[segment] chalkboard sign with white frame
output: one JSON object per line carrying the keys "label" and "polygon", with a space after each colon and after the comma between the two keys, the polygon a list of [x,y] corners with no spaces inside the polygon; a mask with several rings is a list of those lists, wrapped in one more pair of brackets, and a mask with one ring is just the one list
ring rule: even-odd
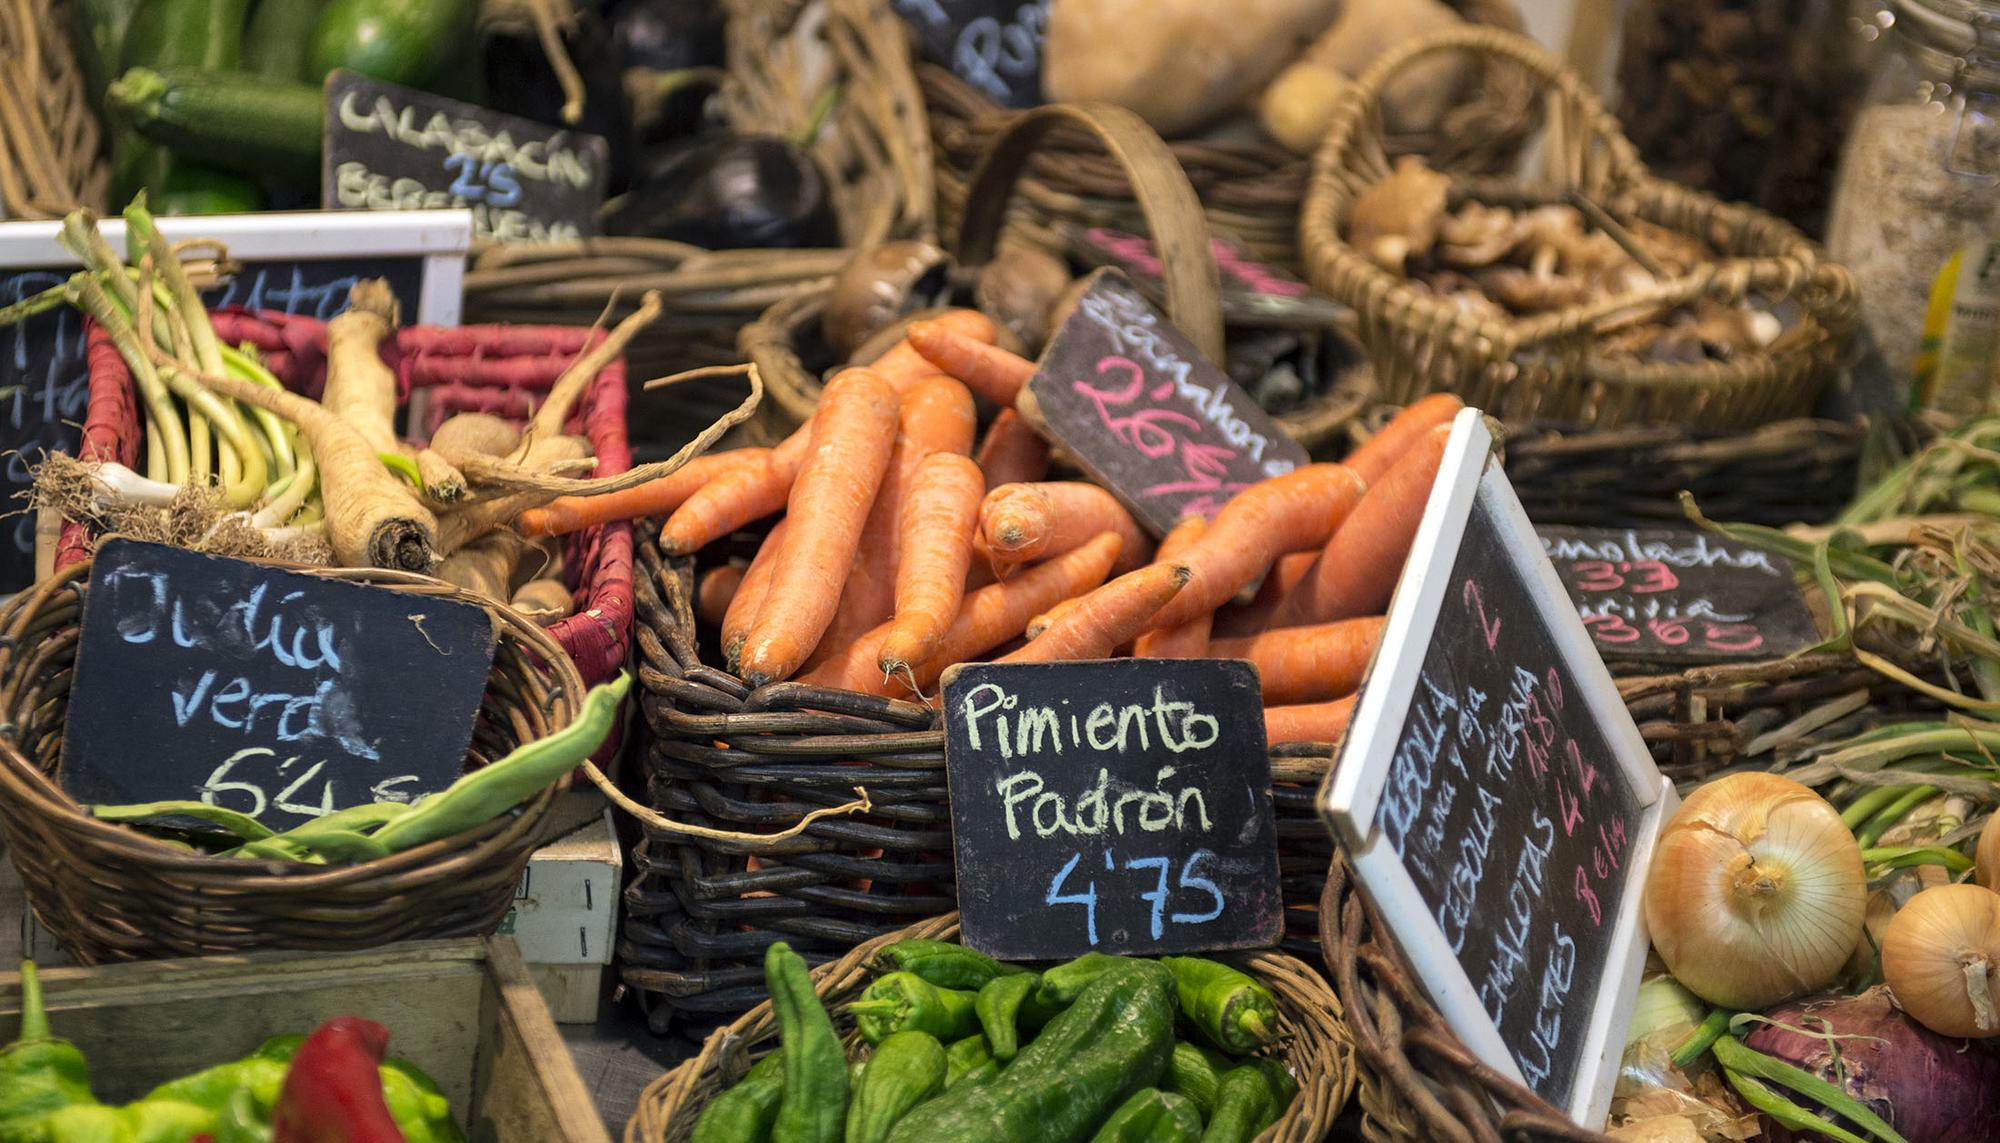
{"label": "chalkboard sign with white frame", "polygon": [[[447,326],[459,324],[465,254],[471,242],[471,216],[462,210],[389,213],[302,212],[159,219],[160,230],[170,241],[212,237],[225,248],[238,270],[203,296],[211,308],[235,306],[328,319],[345,308],[348,291],[358,279],[386,277],[400,300],[406,321]],[[0,329],[0,451],[6,458],[0,479],[0,513],[23,507],[18,498],[30,485],[29,467],[45,450],[75,451],[88,398],[89,376],[85,357],[86,337],[82,316],[65,305]],[[62,285],[79,264],[58,242],[60,222],[0,222],[0,307]],[[24,512],[0,519],[0,594],[22,589],[33,580],[34,516]],[[105,219],[100,228],[115,251],[124,249],[123,219]]]}
{"label": "chalkboard sign with white frame", "polygon": [[1601,1125],[1609,1104],[1647,946],[1639,897],[1660,821],[1674,801],[1497,460],[1480,411],[1461,412],[1388,616],[1388,625],[1320,801],[1363,884],[1442,1015],[1473,1052],[1586,1125]]}

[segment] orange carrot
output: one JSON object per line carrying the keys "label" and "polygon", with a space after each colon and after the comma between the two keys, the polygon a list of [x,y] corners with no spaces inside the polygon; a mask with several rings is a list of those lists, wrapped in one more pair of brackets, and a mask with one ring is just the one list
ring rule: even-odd
{"label": "orange carrot", "polygon": [[914,385],[902,396],[896,440],[887,469],[863,527],[859,545],[833,620],[808,665],[829,657],[893,615],[902,548],[901,518],[903,507],[916,485],[918,468],[933,453],[967,454],[977,425],[972,395],[958,381],[938,374]]}
{"label": "orange carrot", "polygon": [[942,451],[924,459],[904,501],[899,527],[902,558],[896,570],[894,619],[878,650],[878,666],[890,675],[927,660],[960,608],[972,559],[972,539],[985,486],[979,467],[966,457]]}
{"label": "orange carrot", "polygon": [[1126,541],[1118,569],[1121,573],[1144,563],[1151,548],[1148,538],[1127,510],[1105,488],[1079,481],[1005,484],[990,490],[981,508],[981,532],[995,562],[1003,564],[1030,562],[1071,550],[1103,531],[1115,531]]}
{"label": "orange carrot", "polygon": [[1465,405],[1457,396],[1438,392],[1422,398],[1406,407],[1378,432],[1343,461],[1369,484],[1373,485],[1432,428],[1450,422]]}
{"label": "orange carrot", "polygon": [[[1136,638],[1132,653],[1138,657],[1165,658],[1198,658],[1206,655],[1213,617],[1212,613],[1204,613],[1176,627],[1146,631]],[[1174,561],[1206,531],[1208,520],[1199,516],[1190,516],[1177,523],[1161,541],[1155,556],[1157,562]]]}
{"label": "orange carrot", "polygon": [[894,388],[867,369],[845,370],[826,386],[815,416],[810,455],[802,464],[788,500],[786,537],[775,559],[768,592],[744,643],[741,662],[744,677],[753,687],[789,677],[814,650],[835,615],[840,593],[829,589],[829,576],[843,573],[853,561],[862,528],[888,464],[896,435],[899,402]]}
{"label": "orange carrot", "polygon": [[1024,632],[1026,638],[1032,640],[1038,637],[1044,631],[1081,602],[1081,597],[1062,600],[1029,621]]}
{"label": "orange carrot", "polygon": [[1250,486],[1228,501],[1200,537],[1178,558],[1193,570],[1194,580],[1157,615],[1155,627],[1176,627],[1201,614],[1214,611],[1267,570],[1285,552],[1322,545],[1361,497],[1365,487],[1357,474],[1338,464],[1314,464]]}
{"label": "orange carrot", "polygon": [[1185,565],[1156,562],[1126,574],[1081,598],[1023,647],[997,660],[1003,662],[1041,662],[1107,658],[1117,647],[1139,635],[1153,615],[1187,585],[1192,573]]}
{"label": "orange carrot", "polygon": [[1009,483],[1023,483],[1043,480],[1047,474],[1049,461],[1049,445],[1013,408],[1003,410],[996,416],[979,448],[977,458],[989,488]]}
{"label": "orange carrot", "polygon": [[1217,640],[1209,646],[1212,657],[1249,660],[1259,669],[1266,704],[1289,704],[1324,701],[1350,694],[1357,689],[1380,640],[1385,621],[1380,615],[1302,627],[1279,628],[1249,637]]}
{"label": "orange carrot", "polygon": [[726,665],[733,671],[737,670],[742,646],[768,592],[771,573],[787,527],[787,521],[780,520],[771,530],[753,558],[736,590],[720,626],[722,647]]}
{"label": "orange carrot", "polygon": [[1292,742],[1339,742],[1347,729],[1358,696],[1351,695],[1334,701],[1309,704],[1266,707],[1265,714],[1267,745]]}
{"label": "orange carrot", "polygon": [[746,525],[784,508],[805,450],[788,453],[783,447],[767,451],[723,472],[693,493],[666,519],[659,536],[660,547],[668,555],[689,555]]}
{"label": "orange carrot", "polygon": [[973,392],[1005,409],[1012,408],[1036,368],[1034,363],[997,346],[968,337],[942,324],[926,320],[911,322],[906,334],[908,344],[936,367],[964,382]]}
{"label": "orange carrot", "polygon": [[829,660],[802,678],[803,682],[876,694],[889,694],[930,687],[946,667],[975,657],[1019,635],[1029,619],[1060,600],[1084,594],[1105,580],[1123,542],[1115,533],[1105,533],[1069,553],[1028,568],[1009,580],[966,593],[960,610],[927,663],[912,665],[912,670],[891,680],[879,668],[879,648],[890,627],[886,624],[857,641],[850,650]]}
{"label": "orange carrot", "polygon": [[1270,627],[1272,617],[1287,595],[1307,574],[1319,557],[1319,548],[1310,551],[1292,552],[1279,557],[1259,588],[1254,599],[1247,604],[1229,604],[1218,610],[1213,617],[1212,634],[1219,637],[1234,637],[1264,631]]}
{"label": "orange carrot", "polygon": [[715,627],[720,627],[737,592],[741,586],[747,570],[743,567],[733,564],[726,564],[711,569],[702,575],[696,587],[695,613],[701,621]]}
{"label": "orange carrot", "polygon": [[597,525],[642,517],[671,513],[696,492],[722,474],[768,455],[768,449],[741,449],[699,456],[669,475],[629,489],[605,495],[559,497],[542,507],[525,510],[514,520],[513,529],[526,537],[565,535]]}
{"label": "orange carrot", "polygon": [[[919,382],[938,375],[938,369],[911,348],[909,340],[902,340],[868,365],[868,371],[889,384],[899,398]],[[999,336],[990,317],[975,310],[947,310],[931,320],[975,342],[990,342]],[[812,441],[812,420],[807,420],[772,450],[780,460],[786,460],[795,466],[804,459]]]}
{"label": "orange carrot", "polygon": [[1330,539],[1308,574],[1272,614],[1271,625],[1280,627],[1384,613],[1403,568],[1442,461],[1451,428],[1444,423],[1428,431],[1368,492]]}

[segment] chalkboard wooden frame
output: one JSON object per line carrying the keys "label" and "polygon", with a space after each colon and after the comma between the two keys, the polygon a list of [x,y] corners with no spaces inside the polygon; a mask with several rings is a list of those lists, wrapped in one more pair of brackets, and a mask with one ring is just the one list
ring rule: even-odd
{"label": "chalkboard wooden frame", "polygon": [[1341,837],[1355,871],[1443,1016],[1474,1053],[1501,1073],[1524,1083],[1519,1066],[1403,862],[1377,824],[1383,792],[1419,683],[1469,518],[1482,505],[1502,527],[1508,562],[1519,572],[1596,723],[1617,754],[1614,775],[1629,784],[1645,814],[1632,834],[1628,877],[1607,929],[1613,949],[1624,950],[1606,965],[1596,996],[1580,999],[1590,1013],[1581,1053],[1583,1073],[1575,1077],[1565,1112],[1582,1125],[1600,1127],[1608,1110],[1648,946],[1640,900],[1660,825],[1677,801],[1671,783],[1661,776],[1498,462],[1483,413],[1471,408],[1459,414],[1410,556],[1391,604],[1380,651],[1368,674],[1350,729],[1319,795],[1320,810]]}
{"label": "chalkboard wooden frame", "polygon": [[[463,209],[410,211],[309,211],[159,218],[159,230],[171,241],[211,237],[224,245],[232,258],[245,261],[338,260],[419,255],[423,256],[423,286],[418,312],[404,319],[420,325],[457,326],[461,315],[465,258],[472,240],[472,213]],[[54,221],[0,222],[0,274],[9,268],[75,267],[81,263],[58,242],[61,223]],[[99,227],[114,250],[124,250],[124,220],[106,217]]]}

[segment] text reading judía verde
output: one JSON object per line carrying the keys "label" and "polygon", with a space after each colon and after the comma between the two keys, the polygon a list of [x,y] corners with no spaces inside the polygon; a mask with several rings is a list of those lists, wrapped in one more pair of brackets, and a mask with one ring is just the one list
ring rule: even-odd
{"label": "text reading jud\u00eda verde", "polygon": [[[322,817],[353,800],[338,795],[331,764],[350,757],[380,763],[380,744],[363,737],[358,711],[344,683],[347,667],[337,626],[301,590],[274,594],[268,584],[259,584],[242,599],[223,605],[211,596],[178,590],[165,572],[130,568],[113,571],[105,583],[117,595],[118,637],[127,646],[163,643],[233,661],[233,669],[208,668],[174,680],[169,694],[175,726],[281,743],[285,750],[255,744],[229,752],[206,777],[199,790],[201,801],[259,817],[269,806],[299,815]],[[408,773],[384,778],[369,787],[369,801],[409,801],[405,787],[421,779]]]}

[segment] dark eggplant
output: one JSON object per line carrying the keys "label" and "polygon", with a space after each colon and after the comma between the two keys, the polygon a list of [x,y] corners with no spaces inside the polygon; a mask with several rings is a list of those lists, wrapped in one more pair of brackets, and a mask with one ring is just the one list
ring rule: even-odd
{"label": "dark eggplant", "polygon": [[644,68],[665,72],[702,67],[720,67],[725,61],[725,16],[718,0],[618,0],[608,9],[617,69]]}
{"label": "dark eggplant", "polygon": [[629,193],[608,211],[603,224],[606,234],[666,238],[710,249],[834,247],[840,245],[839,227],[826,179],[810,154],[776,136],[737,136],[719,132],[666,151],[644,170]]}
{"label": "dark eggplant", "polygon": [[483,105],[500,112],[603,137],[609,146],[608,186],[613,194],[627,185],[630,172],[631,119],[610,32],[594,11],[580,11],[563,36],[564,46],[584,85],[584,102],[579,122],[570,125],[562,118],[566,95],[532,28],[513,28],[488,34],[482,50]]}

